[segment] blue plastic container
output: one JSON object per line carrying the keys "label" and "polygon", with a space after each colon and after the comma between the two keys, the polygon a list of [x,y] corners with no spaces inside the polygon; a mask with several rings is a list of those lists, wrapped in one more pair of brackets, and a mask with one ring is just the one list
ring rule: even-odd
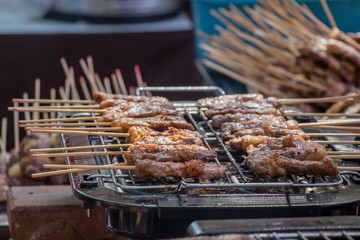
{"label": "blue plastic container", "polygon": [[[251,7],[258,2],[255,0],[234,0],[230,1],[226,0],[191,0],[191,3],[195,30],[200,30],[210,35],[213,35],[218,33],[214,28],[215,23],[221,26],[225,26],[223,24],[210,14],[210,10],[213,9],[218,10],[220,6],[229,10],[229,3],[234,3],[240,10],[245,4]],[[360,31],[360,0],[326,0],[339,29],[345,32],[356,32]],[[318,19],[327,25],[330,26],[329,22],[319,0],[297,0],[297,2],[306,4]],[[221,85],[227,93],[241,93],[246,91],[246,86],[228,78],[224,78],[224,81],[216,80],[224,85]],[[202,38],[196,34],[195,35],[196,51],[199,58],[204,58],[203,51],[198,46]],[[214,85],[220,85],[214,81]]]}
{"label": "blue plastic container", "polygon": [[[223,26],[217,19],[210,14],[210,10],[213,9],[218,10],[219,7],[224,7],[225,9],[229,9],[229,3],[232,3],[241,9],[244,5],[248,5],[251,7],[258,2],[255,0],[235,0],[231,1],[223,0],[191,0],[192,9],[195,27],[195,30],[200,30],[210,35],[217,34],[217,32],[214,28],[215,23],[216,24]],[[328,5],[340,30],[347,32],[355,32],[360,31],[360,0],[327,0]],[[296,2],[307,4],[317,18],[327,25],[330,26],[325,13],[321,5],[320,0],[299,0]],[[201,59],[203,56],[201,50],[197,47],[197,54]],[[196,47],[200,41],[200,37],[196,35],[195,37]]]}

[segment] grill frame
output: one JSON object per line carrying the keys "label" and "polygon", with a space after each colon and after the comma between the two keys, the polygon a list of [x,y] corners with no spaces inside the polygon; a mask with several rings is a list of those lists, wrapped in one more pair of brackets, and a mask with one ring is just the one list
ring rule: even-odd
{"label": "grill frame", "polygon": [[[360,186],[344,175],[360,174],[352,172],[343,172],[339,177],[348,187],[325,193],[268,194],[258,194],[241,192],[234,194],[214,194],[188,195],[180,191],[171,194],[146,192],[138,188],[128,188],[123,186],[109,187],[108,183],[102,179],[89,179],[89,174],[108,174],[113,182],[117,173],[113,170],[100,170],[70,174],[71,183],[75,195],[86,203],[86,208],[90,208],[94,204],[100,204],[105,206],[108,229],[128,237],[167,237],[182,236],[187,226],[191,221],[199,219],[213,219],[244,218],[250,214],[255,218],[262,218],[274,215],[279,216],[314,216],[331,215],[340,213],[354,212],[360,201]],[[85,156],[81,157],[66,157],[67,164],[101,164],[111,163],[108,156]],[[81,135],[66,135],[62,134],[63,146],[74,146],[87,145],[94,139]],[[235,183],[225,187],[237,188],[262,187],[265,185],[258,185],[254,186]],[[159,227],[165,224],[172,225],[171,233],[160,231]],[[194,103],[184,102],[188,112],[194,111]],[[190,187],[183,181],[181,187],[177,185],[171,187],[175,189]],[[152,88],[140,88],[137,92],[155,90]],[[265,187],[284,187],[284,184],[269,185]],[[285,187],[293,187],[300,185],[287,183]],[[194,184],[194,188],[204,187],[203,183],[198,185]],[[106,142],[103,137],[99,137],[102,145]],[[304,187],[317,187],[313,185],[300,184]],[[167,87],[162,87],[159,91],[168,91]],[[74,116],[74,114],[65,114],[65,116]],[[125,222],[126,217],[131,220]]]}

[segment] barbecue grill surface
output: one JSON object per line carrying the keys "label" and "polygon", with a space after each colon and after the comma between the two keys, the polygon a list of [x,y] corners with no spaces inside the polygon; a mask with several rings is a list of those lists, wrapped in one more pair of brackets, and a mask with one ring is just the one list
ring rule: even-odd
{"label": "barbecue grill surface", "polygon": [[[352,172],[344,172],[333,178],[322,178],[306,176],[289,176],[281,178],[260,177],[250,171],[240,154],[234,151],[229,151],[213,129],[203,113],[196,108],[194,102],[176,102],[175,105],[179,111],[184,111],[186,119],[205,137],[205,144],[217,152],[219,157],[214,161],[229,168],[228,173],[222,179],[210,182],[187,179],[169,178],[147,182],[141,180],[131,171],[101,170],[69,174],[75,195],[85,202],[86,209],[98,203],[104,206],[106,211],[107,225],[110,230],[126,236],[137,238],[154,238],[183,236],[188,225],[194,220],[207,219],[230,219],[280,217],[326,216],[338,214],[354,214],[360,200],[359,174]],[[62,135],[64,146],[82,146],[92,144],[102,144],[121,143],[125,139],[118,138],[114,139],[96,136],[72,135]],[[121,155],[111,159],[107,156],[67,157],[67,164],[105,164],[124,161]],[[93,151],[105,151],[103,148]],[[76,114],[68,114],[67,116],[76,116]],[[311,121],[303,118],[299,120]]]}

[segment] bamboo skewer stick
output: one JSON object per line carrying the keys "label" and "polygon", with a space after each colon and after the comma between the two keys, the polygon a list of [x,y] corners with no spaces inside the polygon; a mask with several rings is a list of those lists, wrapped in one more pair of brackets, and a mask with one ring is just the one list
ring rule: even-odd
{"label": "bamboo skewer stick", "polygon": [[104,169],[110,169],[129,170],[135,170],[135,166],[129,165],[126,164],[128,163],[119,163],[117,164],[98,165],[72,165],[54,164],[44,164],[43,166],[44,168],[48,168],[59,169],[59,168],[64,169],[74,169],[72,168],[83,169],[93,170]]}
{"label": "bamboo skewer stick", "polygon": [[60,62],[66,77],[65,80],[65,93],[66,99],[70,99],[70,79],[69,68],[67,63],[64,57],[62,57],[61,59],[60,57]]}
{"label": "bamboo skewer stick", "polygon": [[100,152],[96,152],[90,151],[92,152],[77,152],[59,153],[40,154],[34,154],[33,153],[32,158],[42,158],[55,157],[59,157],[76,156],[88,156],[112,155],[122,155],[130,152],[128,151],[112,151]]}
{"label": "bamboo skewer stick", "polygon": [[337,141],[313,141],[320,144],[360,144],[360,141],[343,141],[339,140]]}
{"label": "bamboo skewer stick", "polygon": [[341,121],[324,122],[308,123],[303,123],[299,124],[299,127],[311,127],[327,125],[327,126],[332,125],[353,125],[360,124],[360,120],[343,120]]}
{"label": "bamboo skewer stick", "polygon": [[360,118],[360,113],[355,114],[339,113],[304,113],[290,112],[286,112],[286,116],[303,117],[318,117],[316,116],[323,117],[358,117]]}
{"label": "bamboo skewer stick", "polygon": [[3,119],[2,117],[1,132],[1,136],[2,150],[3,148],[2,155],[3,159],[6,159],[6,155],[7,149],[6,151],[7,143],[7,131],[8,121],[6,117],[4,117]]}
{"label": "bamboo skewer stick", "polygon": [[354,127],[338,126],[317,126],[313,127],[307,127],[309,128],[326,129],[337,130],[351,132],[360,132],[360,127]]}
{"label": "bamboo skewer stick", "polygon": [[360,167],[351,167],[339,166],[336,168],[340,171],[360,171]]}
{"label": "bamboo skewer stick", "polygon": [[[1,135],[0,140],[0,145],[1,153],[1,157],[0,161],[1,167],[5,165],[6,163],[3,162],[7,161],[6,158],[7,153],[5,143],[4,145],[4,141]],[[3,169],[2,170],[3,172]]]}
{"label": "bamboo skewer stick", "polygon": [[[41,89],[40,83],[40,79],[37,78],[35,81],[35,99],[40,99],[40,87]],[[37,120],[38,118],[39,120],[39,113],[37,112],[33,112],[33,119]],[[39,103],[35,103],[33,104],[34,108],[35,108],[39,106]]]}
{"label": "bamboo skewer stick", "polygon": [[346,155],[344,154],[351,155],[355,155],[353,154],[358,155],[360,155],[360,151],[328,151],[327,154],[330,155]]}
{"label": "bamboo skewer stick", "polygon": [[92,100],[78,100],[60,99],[22,99],[16,98],[11,100],[14,102],[23,103],[25,102],[32,103],[48,104],[51,103],[58,103],[63,104],[67,103],[76,104],[94,104],[96,103]]}
{"label": "bamboo skewer stick", "polygon": [[104,86],[106,90],[107,93],[112,94],[111,84],[110,82],[110,78],[108,77],[104,77]]}
{"label": "bamboo skewer stick", "polygon": [[333,28],[337,28],[337,26],[332,14],[331,13],[331,12],[327,3],[326,0],[320,0],[322,6],[330,23],[332,27]]}
{"label": "bamboo skewer stick", "polygon": [[[60,105],[56,106],[39,106],[35,108],[37,109],[50,109],[48,108],[55,109],[99,109],[99,104],[95,104],[93,105],[70,105],[64,106]],[[15,110],[11,107],[7,109]],[[28,107],[31,108],[33,107]]]}
{"label": "bamboo skewer stick", "polygon": [[123,77],[121,73],[120,69],[115,69],[115,74],[117,78],[119,84],[122,92],[122,94],[127,95],[129,95],[125,85]]}
{"label": "bamboo skewer stick", "polygon": [[[24,115],[26,120],[31,120],[31,116],[30,112],[25,112]],[[28,98],[28,93],[26,92],[23,93],[23,98],[26,99]],[[24,102],[24,107],[29,107],[29,106],[28,102]],[[27,134],[29,134],[28,132]]]}
{"label": "bamboo skewer stick", "polygon": [[35,173],[30,176],[33,178],[38,178],[52,176],[64,174],[73,173],[84,172],[89,171],[91,170],[85,169],[69,169],[65,170],[51,171],[47,172]]}
{"label": "bamboo skewer stick", "polygon": [[330,158],[335,159],[360,159],[360,155],[329,155]]}
{"label": "bamboo skewer stick", "polygon": [[69,118],[57,118],[49,119],[43,120],[45,119],[33,120],[20,120],[19,123],[24,123],[22,124],[29,123],[40,123],[57,122],[66,122],[83,121],[89,121],[96,120],[100,117],[73,117]]}
{"label": "bamboo skewer stick", "polygon": [[61,109],[43,108],[34,108],[16,107],[9,107],[8,110],[11,111],[24,112],[28,111],[33,112],[59,112],[84,113],[102,113],[106,112],[106,110],[100,109],[75,109],[67,108]]}
{"label": "bamboo skewer stick", "polygon": [[[20,139],[19,132],[19,127],[18,123],[19,119],[19,112],[15,111],[14,111],[13,115],[14,125],[14,147],[16,152],[19,152],[19,143]],[[14,102],[14,106],[15,108],[19,106],[19,104],[18,102]]]}
{"label": "bamboo skewer stick", "polygon": [[82,75],[81,77],[80,75],[79,80],[83,94],[86,100],[91,100],[91,96],[88,88],[86,84],[85,79]]}
{"label": "bamboo skewer stick", "polygon": [[28,150],[31,152],[50,152],[65,151],[84,150],[94,149],[109,148],[113,148],[128,147],[132,145],[133,144],[110,144],[106,145],[98,145],[82,146],[70,147],[52,148],[33,149]]}
{"label": "bamboo skewer stick", "polygon": [[21,124],[20,127],[75,127],[73,126],[82,127],[101,126],[111,126],[111,123],[109,122],[88,122],[84,123],[46,123],[28,124]]}
{"label": "bamboo skewer stick", "polygon": [[98,87],[101,92],[106,92],[106,91],[102,82],[101,79],[97,73],[94,74],[95,81]]}
{"label": "bamboo skewer stick", "polygon": [[84,135],[103,136],[107,136],[122,137],[126,137],[130,135],[127,133],[120,133],[102,132],[83,131],[78,131],[68,130],[70,131],[62,130],[55,130],[57,129],[51,130],[31,129],[31,132],[34,133],[50,133],[69,134],[75,134]]}
{"label": "bamboo skewer stick", "polygon": [[88,80],[90,84],[92,92],[93,91],[99,91],[99,89],[95,81],[95,79],[93,75],[89,72],[88,68],[84,59],[80,59],[79,62],[82,69],[85,75],[85,76]]}
{"label": "bamboo skewer stick", "polygon": [[278,99],[278,101],[282,104],[286,104],[284,105],[291,104],[310,103],[323,103],[328,102],[326,103],[332,102],[336,102],[340,100],[349,99],[354,99],[358,97],[360,97],[360,94],[355,94],[357,95],[345,96],[326,97],[320,98],[313,98],[295,99],[297,98],[291,99]]}
{"label": "bamboo skewer stick", "polygon": [[73,67],[70,67],[69,70],[69,78],[71,89],[71,91],[72,99],[79,100],[80,100],[80,97],[76,86],[75,79],[74,71]]}
{"label": "bamboo skewer stick", "polygon": [[93,59],[91,55],[88,55],[86,58],[86,60],[89,72],[91,74],[94,76],[95,72],[94,66]]}
{"label": "bamboo skewer stick", "polygon": [[[26,131],[30,131],[33,129],[50,130],[54,129],[59,130],[65,130],[82,131],[105,131],[118,132],[122,132],[123,130],[123,128],[119,127],[84,127],[86,128],[78,127],[73,128],[69,127],[63,128],[40,127],[36,127],[30,126],[32,127],[26,127],[25,129]],[[20,127],[22,127],[21,125]]]}
{"label": "bamboo skewer stick", "polygon": [[314,137],[331,136],[342,136],[347,137],[345,136],[351,137],[355,137],[360,136],[360,133],[308,133],[306,134],[310,137]]}
{"label": "bamboo skewer stick", "polygon": [[117,80],[117,78],[115,74],[114,73],[112,74],[111,75],[112,84],[114,88],[116,94],[121,94],[121,91],[119,83]]}
{"label": "bamboo skewer stick", "polygon": [[[51,88],[50,93],[50,98],[51,100],[55,100],[56,98],[56,90],[55,88]],[[50,118],[53,119],[56,117],[56,113],[55,112],[51,112],[53,113],[50,113]],[[51,108],[55,107],[55,103],[52,103],[50,104]]]}

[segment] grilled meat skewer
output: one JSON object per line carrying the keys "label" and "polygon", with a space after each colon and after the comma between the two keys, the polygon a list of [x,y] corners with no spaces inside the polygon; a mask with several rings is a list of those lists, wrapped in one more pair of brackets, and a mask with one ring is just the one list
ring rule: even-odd
{"label": "grilled meat skewer", "polygon": [[213,128],[217,129],[220,128],[222,123],[229,122],[235,122],[242,123],[246,122],[247,125],[252,123],[257,126],[261,126],[262,125],[266,122],[270,125],[281,126],[279,127],[290,129],[299,129],[298,124],[298,122],[294,120],[286,120],[283,116],[266,115],[248,114],[236,113],[234,114],[216,115],[212,117],[212,124]]}
{"label": "grilled meat skewer", "polygon": [[308,155],[310,153],[314,153],[313,150],[309,149],[285,148],[280,150],[272,150],[268,148],[259,150],[255,150],[249,153],[249,154],[246,158],[247,163],[251,169],[259,175],[282,176],[289,174],[294,174],[298,175],[305,174],[317,176],[335,176],[338,174],[337,165],[338,164],[334,164],[331,158],[327,156],[319,159],[314,159]]}
{"label": "grilled meat skewer", "polygon": [[206,147],[193,145],[167,145],[145,144],[134,144],[128,148],[129,153],[124,154],[124,157],[129,165],[134,165],[136,160],[147,159],[153,160],[161,162],[185,162],[193,159],[210,160],[218,156],[217,155],[216,152],[208,149]]}
{"label": "grilled meat skewer", "polygon": [[206,180],[215,179],[219,179],[224,175],[227,170],[227,168],[215,163],[205,163],[200,160],[191,160],[187,162],[183,163],[179,162],[159,162],[151,160],[146,159],[144,160],[137,160],[135,163],[135,170],[139,178],[144,179],[150,179],[168,177],[173,177],[190,178]]}
{"label": "grilled meat skewer", "polygon": [[248,152],[247,150],[250,146],[257,147],[265,145],[272,150],[281,149],[288,147],[293,147],[301,149],[302,148],[311,148],[318,152],[324,152],[326,155],[326,148],[318,143],[310,141],[305,141],[303,137],[299,135],[288,135],[283,137],[277,138],[265,136],[259,136],[245,135],[245,136],[233,138],[228,143],[231,147],[231,148],[243,151],[244,152]]}
{"label": "grilled meat skewer", "polygon": [[302,136],[306,140],[310,139],[309,138],[306,133],[300,130],[287,129],[275,124],[274,125],[270,125],[266,122],[262,125],[255,124],[251,122],[249,123],[230,122],[226,122],[221,125],[222,137],[225,139],[230,139],[247,135],[261,136],[278,137],[286,136],[290,134],[294,135],[298,135]]}
{"label": "grilled meat skewer", "polygon": [[130,134],[129,141],[131,143],[146,144],[173,145],[177,144],[182,145],[194,145],[203,146],[203,138],[198,132],[192,131],[185,129],[178,129],[170,127],[165,131],[161,132],[145,127],[138,126],[134,126],[129,129],[128,133]]}
{"label": "grilled meat skewer", "polygon": [[128,118],[124,117],[124,118],[117,119],[111,122],[111,126],[114,127],[121,127],[123,130],[123,132],[128,132],[129,128],[133,126],[141,126],[150,128],[159,131],[164,131],[168,129],[170,127],[181,129],[187,129],[193,131],[194,131],[194,126],[189,123],[185,121],[182,117],[178,116],[161,116],[163,117],[158,116],[160,117],[142,118]]}

